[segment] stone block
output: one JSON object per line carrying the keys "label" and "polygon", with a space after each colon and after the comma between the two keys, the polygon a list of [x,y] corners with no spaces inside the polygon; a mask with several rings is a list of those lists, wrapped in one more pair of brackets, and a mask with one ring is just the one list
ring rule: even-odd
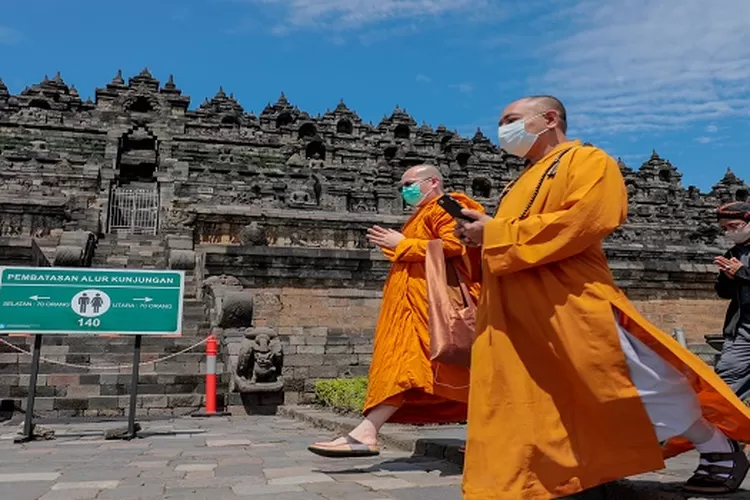
{"label": "stone block", "polygon": [[196,264],[196,253],[192,250],[171,249],[169,252],[169,258],[168,260],[170,269],[181,270],[191,270],[195,268]]}
{"label": "stone block", "polygon": [[66,246],[58,246],[55,251],[54,264],[57,267],[83,267],[85,254],[84,252],[84,248],[77,246],[72,246],[68,245]]}
{"label": "stone block", "polygon": [[118,409],[118,397],[89,397],[89,403],[88,408],[92,410],[111,409]]}
{"label": "stone block", "polygon": [[169,249],[186,250],[193,250],[194,246],[192,238],[186,237],[167,236],[167,245]]}
{"label": "stone block", "polygon": [[336,354],[329,354],[325,356],[322,364],[329,365],[346,366],[353,365],[357,365],[359,362],[359,355],[349,354],[340,355]]}
{"label": "stone block", "polygon": [[305,337],[302,335],[292,335],[288,337],[289,343],[291,345],[305,345]]}
{"label": "stone block", "polygon": [[325,348],[325,354],[354,354],[354,346],[346,345],[327,345]]}
{"label": "stone block", "polygon": [[313,366],[309,367],[308,372],[309,377],[314,378],[336,378],[338,375],[339,367],[335,366],[327,365],[322,366]]}
{"label": "stone block", "polygon": [[66,388],[66,397],[81,398],[87,398],[100,395],[100,387],[97,385],[73,385]]}
{"label": "stone block", "polygon": [[200,407],[203,403],[203,396],[200,394],[181,394],[177,395],[169,395],[167,408],[186,407]]}
{"label": "stone block", "polygon": [[173,410],[168,408],[150,408],[146,409],[141,410],[147,410],[147,415],[155,417],[169,417],[174,416]]}
{"label": "stone block", "polygon": [[68,398],[62,399],[57,397],[54,402],[54,409],[60,411],[69,410],[76,411],[80,411],[85,410],[89,408],[89,400],[80,398]]}
{"label": "stone block", "polygon": [[306,367],[323,365],[325,360],[325,355],[321,354],[291,354],[285,357],[285,365],[292,367]]}
{"label": "stone block", "polygon": [[55,402],[54,398],[45,398],[39,397],[35,399],[34,408],[34,412],[43,412],[47,413],[55,410]]}
{"label": "stone block", "polygon": [[46,385],[51,386],[74,386],[80,384],[80,374],[51,374],[47,376],[47,381]]}
{"label": "stone block", "polygon": [[299,345],[295,347],[298,354],[325,354],[326,350],[325,346],[321,345]]}
{"label": "stone block", "polygon": [[18,363],[19,359],[19,355],[15,353],[0,353],[0,364],[9,364],[14,365]]}
{"label": "stone block", "polygon": [[221,308],[219,316],[218,326],[225,328],[233,328],[250,327],[253,323],[253,297],[252,293],[246,291],[236,292],[227,292],[221,301]]}
{"label": "stone block", "polygon": [[305,337],[305,344],[311,346],[323,346],[327,344],[327,336],[321,335],[309,335]]}
{"label": "stone block", "polygon": [[167,395],[152,395],[148,394],[139,396],[139,406],[143,408],[169,408],[170,406],[169,399]]}
{"label": "stone block", "polygon": [[358,354],[371,354],[372,352],[373,346],[370,342],[365,344],[358,344],[353,346],[353,353]]}

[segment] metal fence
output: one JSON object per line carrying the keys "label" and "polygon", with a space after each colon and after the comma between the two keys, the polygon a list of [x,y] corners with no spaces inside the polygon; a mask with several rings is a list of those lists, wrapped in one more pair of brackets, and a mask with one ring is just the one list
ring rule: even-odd
{"label": "metal fence", "polygon": [[156,234],[158,225],[158,218],[159,198],[157,189],[141,189],[113,188],[110,202],[109,225],[109,232],[114,233],[137,234]]}

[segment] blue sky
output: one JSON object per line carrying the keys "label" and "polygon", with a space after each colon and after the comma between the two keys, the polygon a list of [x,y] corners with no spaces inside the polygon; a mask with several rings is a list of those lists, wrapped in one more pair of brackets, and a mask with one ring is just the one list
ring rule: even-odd
{"label": "blue sky", "polygon": [[551,93],[563,99],[568,107],[571,136],[591,141],[636,168],[655,150],[684,172],[683,183],[707,190],[730,168],[750,182],[750,166],[741,152],[748,148],[750,111],[750,0],[716,0],[709,9],[707,0],[305,0],[132,0],[116,3],[87,0],[2,0],[0,19],[0,76],[14,93],[57,71],[85,97],[111,80],[119,68],[128,78],[147,66],[162,82],[174,73],[177,86],[192,97],[192,108],[216,93],[220,84],[248,110],[258,112],[283,91],[292,103],[315,115],[335,106],[341,98],[366,120],[376,123],[398,105],[407,109],[417,121],[473,134],[478,126],[495,142],[497,118],[504,104],[528,93]]}

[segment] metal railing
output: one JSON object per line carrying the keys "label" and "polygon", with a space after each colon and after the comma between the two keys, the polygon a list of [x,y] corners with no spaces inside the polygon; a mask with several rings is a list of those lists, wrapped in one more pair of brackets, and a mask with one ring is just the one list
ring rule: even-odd
{"label": "metal railing", "polygon": [[109,232],[139,235],[157,234],[158,220],[159,198],[157,189],[137,189],[113,187],[111,195],[109,217]]}

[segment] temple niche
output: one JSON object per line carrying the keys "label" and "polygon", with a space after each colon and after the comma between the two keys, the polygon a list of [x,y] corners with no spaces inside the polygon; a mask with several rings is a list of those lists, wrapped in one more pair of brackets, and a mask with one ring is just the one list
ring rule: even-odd
{"label": "temple niche", "polygon": [[353,133],[353,126],[350,120],[344,118],[344,119],[339,120],[336,126],[336,130],[337,134],[350,135]]}
{"label": "temple niche", "polygon": [[147,127],[138,127],[120,139],[117,165],[119,185],[128,185],[133,184],[143,186],[155,183],[158,160],[157,138]]}
{"label": "temple niche", "polygon": [[489,198],[491,195],[492,189],[491,180],[484,178],[481,177],[473,179],[471,187],[471,192],[472,196],[480,199]]}
{"label": "temple niche", "polygon": [[[334,107],[317,116],[298,108],[283,93],[257,113],[245,110],[235,97],[221,88],[194,109],[171,75],[162,83],[146,69],[127,79],[119,70],[109,83],[95,90],[94,100],[81,98],[77,90],[57,74],[14,95],[0,81],[0,120],[15,125],[0,129],[0,173],[5,184],[29,187],[3,190],[9,192],[42,191],[38,181],[16,174],[22,171],[40,171],[41,165],[67,165],[53,170],[60,179],[72,179],[83,170],[97,186],[81,198],[89,201],[74,210],[102,209],[103,231],[148,234],[195,228],[197,241],[240,245],[239,231],[253,222],[263,222],[264,210],[282,213],[291,221],[303,214],[320,225],[335,226],[344,214],[351,214],[349,222],[362,218],[364,226],[388,217],[406,217],[411,211],[398,195],[397,182],[405,170],[417,164],[433,164],[443,172],[447,189],[467,192],[493,212],[499,192],[523,169],[523,162],[496,147],[479,129],[470,137],[444,127],[420,124],[400,105],[374,125],[366,122],[342,100]],[[667,238],[677,244],[692,244],[690,234],[710,223],[708,213],[721,202],[748,198],[750,188],[730,170],[708,193],[683,185],[680,170],[655,152],[641,167],[633,170],[620,161],[630,200],[629,238],[649,238],[668,222]],[[17,208],[14,212],[2,216],[5,233],[24,233]],[[56,187],[48,167],[43,178],[46,195],[64,197],[70,190]],[[302,240],[288,236],[269,237],[269,242]],[[30,143],[41,140],[46,150]],[[52,123],[56,128],[34,129]],[[45,227],[63,223],[50,220]]]}

